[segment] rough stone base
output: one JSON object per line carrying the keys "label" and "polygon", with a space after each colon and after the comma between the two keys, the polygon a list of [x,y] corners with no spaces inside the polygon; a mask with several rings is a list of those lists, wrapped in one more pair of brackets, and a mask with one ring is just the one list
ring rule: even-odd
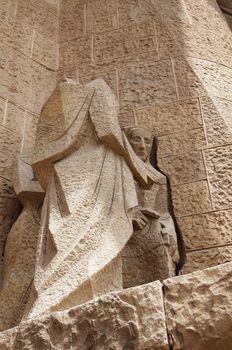
{"label": "rough stone base", "polygon": [[0,338],[0,350],[44,350],[48,349],[57,350],[151,350],[159,349],[180,350],[228,350],[232,349],[232,262],[185,275],[165,280],[162,285],[159,281],[109,294],[95,300],[68,310],[51,314],[45,317],[24,322],[17,327],[1,333]]}
{"label": "rough stone base", "polygon": [[17,327],[8,331],[4,332],[0,335],[0,350],[33,349],[35,350],[56,349],[68,350],[72,349],[84,350],[91,349],[108,350],[113,349],[118,350],[123,349],[127,350],[138,349],[168,349],[168,343],[163,304],[162,285],[158,281],[149,284],[115,293],[111,293],[92,302],[87,303],[63,312],[54,313],[46,317],[29,321],[22,323]]}

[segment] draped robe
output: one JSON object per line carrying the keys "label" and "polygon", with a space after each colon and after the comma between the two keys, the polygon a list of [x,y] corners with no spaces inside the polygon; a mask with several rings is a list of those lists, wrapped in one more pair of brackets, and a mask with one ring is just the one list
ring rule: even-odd
{"label": "draped robe", "polygon": [[[154,181],[153,174],[146,165],[136,156],[124,134],[120,129],[117,116],[118,110],[116,98],[103,80],[98,79],[85,86],[72,82],[61,83],[56,89],[43,108],[38,126],[36,143],[33,160],[33,168],[46,194],[42,212],[42,217],[37,254],[36,271],[34,281],[34,299],[28,317],[33,317],[43,313],[66,308],[79,304],[94,297],[94,280],[98,280],[101,275],[107,287],[107,280],[114,269],[113,262],[117,260],[123,248],[133,233],[132,222],[132,209],[138,204],[133,177],[143,186],[150,186]],[[107,292],[107,288],[102,288],[102,293]]]}

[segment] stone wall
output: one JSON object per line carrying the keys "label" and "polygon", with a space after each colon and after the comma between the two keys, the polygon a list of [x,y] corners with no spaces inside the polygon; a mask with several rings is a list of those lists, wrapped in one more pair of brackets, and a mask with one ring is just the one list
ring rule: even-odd
{"label": "stone wall", "polygon": [[122,126],[134,124],[145,125],[153,129],[158,141],[158,166],[170,178],[174,209],[187,251],[187,261],[183,272],[187,272],[232,260],[232,239],[230,229],[232,222],[231,187],[231,176],[232,126],[231,122],[232,100],[231,94],[232,84],[231,56],[232,52],[231,32],[215,0],[194,1],[190,0],[61,0],[60,37],[60,56],[59,77],[78,78],[82,84],[96,77],[103,77],[114,91],[120,101],[120,119]]}
{"label": "stone wall", "polygon": [[18,212],[19,208],[11,184],[12,162],[18,154],[30,152],[33,146],[37,121],[42,105],[51,93],[56,83],[58,60],[58,0],[16,0],[12,1],[0,0],[0,30],[1,34],[0,49],[0,150],[1,161],[0,172],[0,257],[2,262],[2,254],[7,234]]}

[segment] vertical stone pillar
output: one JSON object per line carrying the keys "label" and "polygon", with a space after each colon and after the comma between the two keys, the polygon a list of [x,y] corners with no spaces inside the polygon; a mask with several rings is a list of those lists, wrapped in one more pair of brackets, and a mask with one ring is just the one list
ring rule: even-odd
{"label": "vertical stone pillar", "polygon": [[232,80],[231,59],[232,47],[231,32],[215,0],[87,0],[61,0],[60,43],[60,76],[79,78],[81,84],[102,76],[112,88],[120,101],[120,120],[123,127],[133,124],[144,125],[153,129],[158,142],[158,164],[161,170],[169,176],[175,214],[182,233],[187,253],[187,262],[183,271],[188,272],[232,260],[232,237],[230,233],[232,221],[232,181],[231,177],[232,131],[231,115],[232,109]]}

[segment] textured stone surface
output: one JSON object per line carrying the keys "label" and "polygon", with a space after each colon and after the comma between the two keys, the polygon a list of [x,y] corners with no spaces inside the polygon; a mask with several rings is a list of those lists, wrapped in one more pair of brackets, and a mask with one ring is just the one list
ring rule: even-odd
{"label": "textured stone surface", "polygon": [[228,263],[220,266],[200,271],[187,275],[169,279],[164,282],[164,295],[166,316],[168,331],[170,339],[173,344],[173,349],[200,350],[210,349],[215,350],[227,350],[231,347],[232,339],[232,335],[231,331],[232,325],[232,299],[231,295],[232,281],[232,263]]}
{"label": "textured stone surface", "polygon": [[211,198],[210,195],[207,181],[199,181],[191,183],[176,186],[172,188],[172,197],[176,216],[180,217],[186,215],[195,214],[205,212],[212,210]]}
{"label": "textured stone surface", "polygon": [[142,350],[155,349],[164,350],[169,348],[168,344],[163,305],[162,286],[159,281],[139,287],[126,290],[119,293],[112,293],[97,300],[66,311],[52,314],[47,317],[23,323],[17,328],[0,334],[0,348],[4,350],[21,349],[42,349],[55,348],[69,349],[73,348],[78,349],[88,349],[92,347],[103,350],[114,349],[135,349]]}
{"label": "textured stone surface", "polygon": [[231,231],[232,223],[231,210],[224,211],[220,211],[203,214],[199,215],[195,215],[181,218],[178,219],[178,223],[182,233],[186,249],[189,250],[204,248],[206,248],[210,246],[214,246],[230,244],[232,241]]}
{"label": "textured stone surface", "polygon": [[228,146],[220,147],[212,149],[205,151],[206,164],[208,173],[210,190],[212,194],[212,198],[214,205],[215,209],[231,208],[232,204],[232,164],[231,160],[232,156],[232,146],[230,145]]}
{"label": "textured stone surface", "polygon": [[205,249],[188,252],[187,253],[186,261],[184,266],[182,270],[183,273],[189,273],[193,271],[197,271],[208,267],[212,267],[214,266],[232,261],[232,245],[227,243],[228,245],[221,246],[217,247],[212,247]]}
{"label": "textured stone surface", "polygon": [[195,181],[206,179],[206,174],[203,156],[201,151],[197,151],[186,154],[166,157],[162,157],[162,164],[161,168],[164,173],[168,174],[171,182],[174,185]]}

